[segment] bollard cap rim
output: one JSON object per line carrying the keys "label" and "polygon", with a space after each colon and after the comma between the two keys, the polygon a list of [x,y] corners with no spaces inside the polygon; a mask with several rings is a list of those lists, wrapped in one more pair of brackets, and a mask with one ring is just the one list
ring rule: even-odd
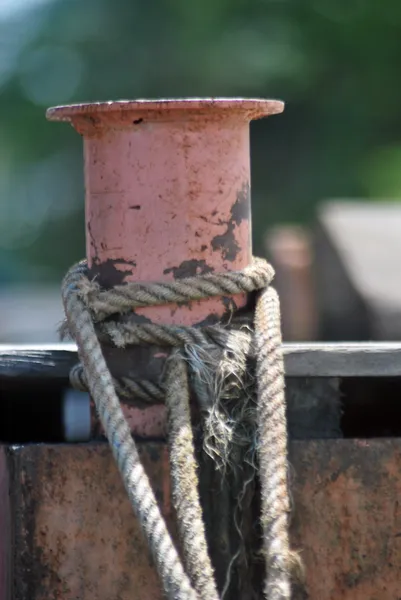
{"label": "bollard cap rim", "polygon": [[149,114],[163,112],[175,114],[180,111],[184,113],[193,112],[200,112],[230,114],[245,114],[251,120],[284,112],[284,102],[279,100],[256,98],[186,98],[184,99],[166,99],[150,100],[146,99],[83,103],[51,107],[46,112],[47,119],[53,121],[69,121],[84,116],[105,116],[111,113],[134,112],[145,112]]}

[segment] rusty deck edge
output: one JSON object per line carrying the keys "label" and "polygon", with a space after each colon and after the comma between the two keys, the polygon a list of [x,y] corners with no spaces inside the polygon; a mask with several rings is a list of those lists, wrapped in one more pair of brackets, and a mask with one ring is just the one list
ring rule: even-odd
{"label": "rusty deck edge", "polygon": [[[401,375],[401,343],[346,343],[342,344],[304,343],[297,344],[283,344],[287,377],[396,377]],[[70,368],[78,361],[76,347],[72,344],[36,345],[0,345],[0,378],[8,378],[23,377],[30,378],[67,379]]]}

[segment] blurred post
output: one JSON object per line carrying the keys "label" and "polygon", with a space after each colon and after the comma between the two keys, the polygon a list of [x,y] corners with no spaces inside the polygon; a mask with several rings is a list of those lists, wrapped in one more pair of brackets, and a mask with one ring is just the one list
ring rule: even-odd
{"label": "blurred post", "polygon": [[283,337],[285,341],[305,341],[317,339],[317,314],[313,276],[313,258],[310,237],[307,231],[301,227],[289,225],[284,225],[269,229],[265,237],[265,251],[268,259],[275,268],[276,275],[274,284],[281,298]]}
{"label": "blurred post", "polygon": [[323,339],[328,341],[399,340],[401,336],[401,285],[399,275],[399,259],[401,247],[401,205],[393,202],[365,202],[344,200],[338,201],[328,201],[321,204],[318,213],[315,239],[316,271],[316,280],[320,313],[320,332]]}

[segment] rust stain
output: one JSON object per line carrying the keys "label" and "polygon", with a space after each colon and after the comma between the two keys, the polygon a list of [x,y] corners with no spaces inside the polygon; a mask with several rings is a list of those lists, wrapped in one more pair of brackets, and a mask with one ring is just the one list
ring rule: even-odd
{"label": "rust stain", "polygon": [[92,265],[90,269],[90,276],[96,276],[101,284],[105,287],[110,287],[125,283],[127,276],[132,275],[133,270],[136,266],[136,261],[128,261],[121,258],[111,259],[101,262],[94,257],[92,260]]}
{"label": "rust stain", "polygon": [[211,245],[214,251],[221,251],[223,260],[233,262],[236,260],[238,253],[242,250],[236,239],[235,234],[235,230],[243,220],[250,220],[250,190],[249,183],[244,183],[237,195],[237,198],[230,211],[230,219],[225,223],[221,223],[226,225],[226,231],[223,233],[214,237],[211,241]]}
{"label": "rust stain", "polygon": [[1,445],[0,450],[0,530],[1,534],[0,539],[0,599],[9,599],[10,576],[11,538],[10,498],[9,479],[9,466],[8,462],[7,451],[5,447]]}
{"label": "rust stain", "polygon": [[205,260],[192,259],[183,261],[179,266],[175,267],[168,268],[163,271],[164,274],[172,273],[175,280],[176,279],[181,279],[187,277],[206,274],[215,271],[212,267],[208,266]]}
{"label": "rust stain", "polygon": [[[6,497],[11,491],[9,520],[13,531],[12,560],[13,579],[8,582],[11,587],[9,597],[34,600],[104,600],[114,597],[123,599],[162,598],[159,583],[138,522],[133,515],[120,477],[107,444],[60,446],[26,446],[7,450],[6,488],[1,491]],[[292,546],[300,550],[306,569],[306,585],[297,584],[292,600],[395,600],[400,598],[401,562],[401,439],[364,440],[337,440],[290,441],[293,508],[291,523]],[[140,445],[140,454],[171,533],[176,536],[170,497],[168,450],[163,443],[146,442]],[[262,572],[257,582],[262,590]],[[206,495],[211,493],[210,487],[202,490]]]}
{"label": "rust stain", "polygon": [[399,500],[401,485],[401,440],[380,439],[367,442],[358,440],[327,440],[290,443],[290,460],[294,479],[293,492],[292,541],[299,548],[306,567],[306,585],[303,591],[304,597],[311,600],[394,600],[400,598],[401,564],[401,538],[396,536],[401,530],[401,512],[399,508]]}
{"label": "rust stain", "polygon": [[[39,600],[107,599],[114,597],[123,599],[162,598],[160,585],[138,522],[134,517],[119,474],[107,444],[98,444],[90,446],[35,446],[18,448],[14,452],[13,504],[17,511],[14,516],[15,528],[15,550],[13,570],[15,586],[12,597]],[[170,521],[169,502],[163,495],[169,492],[163,481],[166,475],[165,452],[163,445],[154,443],[140,446],[140,455],[166,519]]]}

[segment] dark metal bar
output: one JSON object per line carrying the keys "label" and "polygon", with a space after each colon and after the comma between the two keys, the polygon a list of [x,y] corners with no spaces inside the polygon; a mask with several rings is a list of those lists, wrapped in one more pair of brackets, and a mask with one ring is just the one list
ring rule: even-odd
{"label": "dark metal bar", "polygon": [[[401,343],[356,343],[338,344],[300,343],[300,344],[283,344],[287,377],[394,377],[401,376]],[[75,344],[55,344],[53,345],[0,345],[0,378],[14,378],[18,377],[33,378],[68,379],[69,370],[78,361]]]}

